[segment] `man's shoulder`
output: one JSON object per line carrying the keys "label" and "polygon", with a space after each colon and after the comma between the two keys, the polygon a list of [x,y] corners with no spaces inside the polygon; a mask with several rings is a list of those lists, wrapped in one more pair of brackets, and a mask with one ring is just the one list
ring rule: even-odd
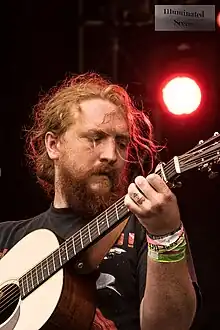
{"label": "man's shoulder", "polygon": [[9,250],[11,248],[20,240],[27,234],[32,231],[39,228],[41,225],[42,220],[46,217],[46,212],[44,212],[38,215],[27,219],[12,221],[1,222],[0,225],[0,259],[1,257],[1,251],[5,250],[5,249]]}

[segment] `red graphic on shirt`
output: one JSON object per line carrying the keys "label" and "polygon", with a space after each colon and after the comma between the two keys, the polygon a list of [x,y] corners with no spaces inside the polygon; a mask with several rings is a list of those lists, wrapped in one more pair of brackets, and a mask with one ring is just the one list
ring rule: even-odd
{"label": "red graphic on shirt", "polygon": [[106,319],[98,308],[96,308],[96,311],[95,316],[91,330],[117,330],[117,329],[113,321]]}
{"label": "red graphic on shirt", "polygon": [[132,247],[134,247],[134,243],[135,235],[134,233],[129,233],[128,238],[128,247],[134,248]]}
{"label": "red graphic on shirt", "polygon": [[116,243],[116,245],[120,245],[119,246],[123,245],[124,241],[124,233],[122,233],[118,239]]}
{"label": "red graphic on shirt", "polygon": [[8,249],[4,248],[6,249],[1,250],[0,253],[0,259],[7,253]]}

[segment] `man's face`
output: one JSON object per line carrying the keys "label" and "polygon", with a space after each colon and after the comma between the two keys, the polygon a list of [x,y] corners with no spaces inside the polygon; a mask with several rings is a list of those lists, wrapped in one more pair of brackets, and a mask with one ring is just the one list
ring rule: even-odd
{"label": "man's face", "polygon": [[129,140],[128,127],[125,119],[120,111],[116,106],[108,101],[100,99],[85,100],[80,104],[81,110],[74,125],[72,125],[64,135],[60,142],[60,153],[59,158],[55,163],[57,167],[57,184],[68,205],[82,216],[94,216],[102,211],[125,194],[128,186],[124,170],[127,148]]}

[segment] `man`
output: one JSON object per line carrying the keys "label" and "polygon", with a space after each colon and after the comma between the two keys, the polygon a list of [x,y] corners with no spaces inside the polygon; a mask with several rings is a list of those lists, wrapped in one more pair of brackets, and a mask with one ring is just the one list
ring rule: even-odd
{"label": "man", "polygon": [[156,151],[152,136],[152,127],[146,115],[135,108],[126,91],[121,87],[114,85],[95,74],[86,74],[71,79],[42,99],[34,110],[35,118],[33,127],[29,130],[27,138],[27,152],[39,180],[47,193],[53,198],[53,202],[48,210],[32,219],[22,221],[2,223],[0,227],[0,248],[5,251],[10,249],[25,235],[38,228],[48,228],[64,239],[87,223],[119,199],[125,195],[124,202],[131,214],[123,230],[118,232],[117,240],[111,245],[99,267],[100,275],[97,281],[97,309],[92,328],[99,329],[185,330],[190,328],[196,312],[198,293],[193,265],[187,252],[186,239],[180,216],[176,198],[158,174],[146,174],[153,168]]}

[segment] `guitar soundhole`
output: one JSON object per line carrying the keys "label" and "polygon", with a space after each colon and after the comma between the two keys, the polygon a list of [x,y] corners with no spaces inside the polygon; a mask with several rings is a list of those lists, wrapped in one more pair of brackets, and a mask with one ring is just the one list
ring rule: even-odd
{"label": "guitar soundhole", "polygon": [[13,313],[19,301],[20,295],[20,291],[19,287],[15,284],[14,283],[12,284],[8,284],[1,288],[0,289],[0,324],[4,323]]}

